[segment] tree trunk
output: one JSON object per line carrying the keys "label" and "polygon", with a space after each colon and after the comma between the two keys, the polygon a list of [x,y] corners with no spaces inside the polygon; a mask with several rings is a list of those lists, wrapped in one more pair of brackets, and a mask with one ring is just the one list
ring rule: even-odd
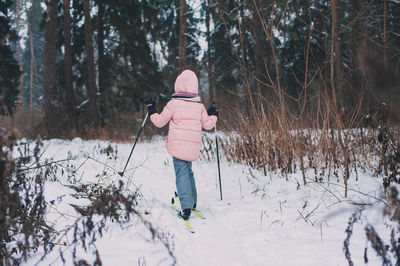
{"label": "tree trunk", "polygon": [[337,14],[337,9],[336,0],[331,0],[331,14],[332,18],[331,33],[331,47],[330,56],[331,60],[330,65],[330,80],[331,90],[335,119],[338,124],[339,122],[339,109],[337,105],[337,96],[335,78],[335,63],[337,58],[337,54],[335,55],[337,36],[336,37],[337,31],[337,25],[338,21]]}
{"label": "tree trunk", "polygon": [[186,0],[180,0],[180,25],[179,46],[179,68],[181,73],[185,68],[186,66],[186,50],[187,46],[186,25]]}
{"label": "tree trunk", "polygon": [[[19,41],[17,41],[16,49],[16,53],[19,64],[20,75],[19,82],[18,90],[21,92],[20,95],[21,98],[25,97],[24,96],[22,92],[23,85],[24,81],[23,68],[23,60],[21,42]],[[20,36],[21,36],[20,32],[21,28],[20,22],[21,18],[21,5],[20,0],[16,0],[16,23],[17,35]]]}
{"label": "tree trunk", "polygon": [[64,91],[65,103],[64,102],[65,109],[68,115],[68,118],[72,127],[76,127],[77,125],[75,110],[75,99],[73,89],[73,83],[72,78],[73,80],[72,69],[72,59],[71,36],[71,29],[70,6],[70,0],[64,0],[64,43],[65,48],[64,63],[65,87]]}
{"label": "tree trunk", "polygon": [[[349,96],[345,94],[343,83],[344,85],[343,67],[341,45],[340,41],[338,37],[339,26],[338,11],[338,0],[331,0],[332,31],[331,48],[331,81],[333,102],[337,118],[337,122],[343,123],[343,109],[339,107],[338,97],[342,103],[344,103],[344,101],[348,102]],[[341,104],[342,107],[346,107],[347,104]]]}
{"label": "tree trunk", "polygon": [[210,4],[211,6],[210,0],[207,0],[206,7],[205,15],[206,31],[207,51],[207,72],[208,76],[209,94],[209,102],[211,103],[216,100],[216,96],[215,85],[213,81],[213,71],[212,69],[213,67],[211,63],[211,32],[210,27],[211,21],[210,23],[211,17],[211,9]]}
{"label": "tree trunk", "polygon": [[[28,31],[30,58],[29,57],[30,62],[29,79],[29,107],[31,118],[31,122],[33,118],[33,114],[32,110],[33,106],[34,96],[35,95],[37,100],[38,93],[37,89],[38,83],[37,84],[38,74],[38,70],[36,60],[34,37],[34,35],[32,29],[32,25],[31,21],[32,17],[27,13],[27,17]],[[43,72],[42,75],[44,74]],[[35,90],[36,87],[36,92]]]}
{"label": "tree trunk", "polygon": [[28,24],[28,30],[30,49],[31,56],[30,61],[30,77],[29,96],[29,109],[33,108],[32,107],[33,101],[33,86],[34,82],[35,72],[36,67],[34,50],[33,43],[33,38],[30,20],[28,16],[27,20]]}
{"label": "tree trunk", "polygon": [[[337,4],[337,0],[331,0],[332,29],[331,36],[331,74],[330,78],[331,82],[332,97],[333,105],[335,113],[335,118],[337,127],[338,141],[342,151],[345,159],[344,164],[345,173],[344,178],[345,192],[344,196],[347,197],[347,188],[349,176],[349,161],[348,138],[346,134],[344,143],[342,135],[344,125],[342,120],[342,116],[343,112],[342,109],[339,110],[337,98],[338,95],[342,97],[340,99],[344,100],[344,94],[341,93],[343,85],[343,81],[342,62],[341,54],[340,43],[337,36],[339,24],[338,17]],[[338,89],[339,93],[336,92]]]}
{"label": "tree trunk", "polygon": [[91,9],[90,0],[85,0],[84,3],[85,27],[85,41],[87,56],[87,89],[89,101],[89,118],[93,126],[98,126],[97,98],[96,75],[95,71],[94,52],[92,36],[92,29],[90,11]]}
{"label": "tree trunk", "polygon": [[105,124],[105,119],[107,116],[107,82],[106,84],[107,72],[104,51],[104,29],[103,24],[104,8],[103,4],[99,1],[98,12],[98,37],[97,41],[98,51],[98,65],[99,77],[100,107],[100,112],[101,126],[103,127]]}
{"label": "tree trunk", "polygon": [[384,2],[384,20],[383,37],[383,47],[384,59],[385,73],[387,70],[387,66],[388,68],[387,61],[387,45],[389,38],[387,37],[389,37],[387,33],[387,26],[388,8],[388,4],[386,0]]}
{"label": "tree trunk", "polygon": [[44,103],[43,103],[45,114],[45,121],[47,129],[53,126],[52,122],[57,104],[56,72],[56,56],[57,34],[57,12],[58,0],[46,0],[47,9],[46,14],[45,32],[44,63],[43,77],[44,95]]}

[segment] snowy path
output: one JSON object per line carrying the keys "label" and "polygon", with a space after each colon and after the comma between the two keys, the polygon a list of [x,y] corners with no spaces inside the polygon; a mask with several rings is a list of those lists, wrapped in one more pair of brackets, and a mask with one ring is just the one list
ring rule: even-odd
{"label": "snowy path", "polygon": [[[151,213],[145,217],[171,240],[178,265],[348,265],[343,252],[343,243],[348,220],[355,207],[345,202],[338,203],[337,197],[343,201],[341,183],[331,185],[330,190],[334,192],[335,196],[325,190],[323,186],[313,183],[298,187],[296,179],[301,183],[302,177],[297,174],[289,175],[289,181],[275,175],[266,177],[256,171],[250,172],[245,166],[229,164],[223,160],[221,166],[223,194],[224,199],[220,202],[216,164],[198,161],[193,164],[198,193],[198,207],[205,216],[205,221],[192,215],[191,222],[197,233],[191,234],[177,217],[175,212],[170,206],[170,201],[175,189],[174,172],[171,158],[165,150],[163,139],[157,139],[151,142],[140,142],[137,146],[125,176],[131,180],[132,191],[137,186],[145,198],[142,207]],[[165,249],[157,240],[153,241],[145,228],[134,221],[129,226],[123,229],[112,227],[97,244],[103,265],[165,265],[171,265],[172,261]],[[131,147],[129,144],[111,144],[117,154],[116,159],[108,159],[100,150],[106,148],[110,143],[93,141],[86,142],[76,139],[71,142],[52,139],[43,157],[58,159],[67,158],[68,154],[79,158],[76,163],[77,167],[88,155],[119,170],[123,168]],[[355,225],[351,245],[352,258],[356,265],[363,264],[363,255],[365,244],[363,228],[367,220]],[[82,182],[98,182],[95,176],[105,169],[111,177],[103,178],[102,182],[115,182],[119,177],[94,161],[88,161],[78,170],[82,172]],[[378,197],[379,180],[362,174],[357,183],[353,177],[350,181],[352,187]],[[74,212],[66,203],[77,201],[68,195],[68,191],[56,182],[48,182],[46,197],[51,200],[66,192],[64,211]],[[372,200],[352,191],[348,198],[358,202]],[[47,265],[55,260],[54,266],[61,264],[61,260],[57,260],[58,254],[51,254],[41,265]],[[379,265],[380,262],[370,250],[369,255],[370,265]],[[77,254],[90,261],[93,255],[81,252]],[[378,218],[374,221],[367,221],[374,224],[380,223]]]}

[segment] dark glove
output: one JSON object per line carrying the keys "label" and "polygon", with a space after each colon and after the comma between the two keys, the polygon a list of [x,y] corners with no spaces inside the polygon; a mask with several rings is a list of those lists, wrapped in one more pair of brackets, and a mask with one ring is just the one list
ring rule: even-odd
{"label": "dark glove", "polygon": [[219,113],[219,111],[214,103],[207,111],[207,112],[209,116],[213,115],[217,117],[218,117]]}
{"label": "dark glove", "polygon": [[158,113],[156,109],[155,108],[155,101],[152,97],[152,99],[147,100],[144,102],[146,106],[148,111],[148,115],[150,116],[155,113]]}

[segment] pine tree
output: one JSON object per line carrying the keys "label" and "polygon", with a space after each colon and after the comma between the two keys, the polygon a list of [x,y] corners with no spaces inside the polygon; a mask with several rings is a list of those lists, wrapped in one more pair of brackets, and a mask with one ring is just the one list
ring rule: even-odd
{"label": "pine tree", "polygon": [[[164,79],[166,84],[166,93],[170,93],[173,92],[173,85],[176,78],[180,71],[180,27],[181,23],[180,10],[180,0],[174,0],[167,3],[161,1],[159,10],[160,14],[159,15],[161,25],[158,40],[161,44],[163,56],[166,60],[166,64],[163,68]],[[199,74],[201,67],[198,60],[200,49],[199,40],[200,30],[198,29],[200,24],[200,19],[194,17],[194,12],[192,6],[186,5],[185,19],[186,23],[185,34],[187,44],[185,45],[186,49],[185,64],[186,68],[193,70]]]}
{"label": "pine tree", "polygon": [[20,74],[19,67],[18,63],[14,57],[14,54],[10,46],[11,41],[16,38],[15,34],[11,29],[11,20],[9,12],[8,12],[12,4],[11,0],[0,1],[0,12],[2,15],[0,21],[0,114],[5,115],[9,114],[13,114],[13,111],[16,106],[16,103],[19,91],[17,89],[19,82],[19,78]]}
{"label": "pine tree", "polygon": [[161,25],[157,15],[158,11],[156,6],[144,1],[123,1],[99,0],[97,4],[101,4],[104,9],[102,17],[97,19],[102,22],[102,28],[98,25],[99,32],[112,32],[112,38],[104,48],[104,52],[102,52],[101,41],[102,35],[97,35],[100,50],[99,59],[99,65],[101,72],[104,88],[114,87],[116,94],[109,93],[109,101],[113,101],[114,109],[120,111],[136,109],[137,110],[142,107],[142,101],[144,97],[149,97],[155,92],[159,92],[163,86],[159,65],[156,59],[153,47]]}
{"label": "pine tree", "polygon": [[208,85],[214,90],[214,99],[224,98],[223,92],[227,90],[231,90],[235,91],[240,85],[240,81],[237,76],[241,72],[239,64],[240,58],[234,53],[240,42],[235,27],[237,23],[236,18],[238,14],[235,5],[232,1],[211,1],[209,8],[211,16],[209,23],[213,25],[213,27],[210,32],[210,38],[209,36],[207,55],[212,66],[212,83]]}

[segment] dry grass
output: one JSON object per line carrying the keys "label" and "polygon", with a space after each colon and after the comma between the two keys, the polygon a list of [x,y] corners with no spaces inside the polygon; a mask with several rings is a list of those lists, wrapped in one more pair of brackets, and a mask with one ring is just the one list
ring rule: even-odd
{"label": "dry grass", "polygon": [[[344,182],[346,187],[352,172],[357,179],[359,171],[368,172],[385,177],[391,176],[395,177],[389,182],[398,182],[399,161],[400,141],[399,133],[394,131],[378,118],[375,112],[368,116],[369,120],[362,119],[357,123],[358,127],[350,128],[330,128],[322,125],[328,125],[328,120],[321,123],[308,124],[307,128],[297,119],[291,119],[289,124],[281,121],[288,121],[291,115],[269,119],[264,116],[251,120],[239,115],[236,126],[227,133],[227,138],[221,140],[223,150],[228,161],[236,163],[244,163],[249,166],[263,171],[266,176],[268,172],[280,173],[283,177],[288,178],[288,174],[301,171],[304,185],[309,179],[318,182],[334,180]],[[371,126],[372,119],[376,125]]]}

